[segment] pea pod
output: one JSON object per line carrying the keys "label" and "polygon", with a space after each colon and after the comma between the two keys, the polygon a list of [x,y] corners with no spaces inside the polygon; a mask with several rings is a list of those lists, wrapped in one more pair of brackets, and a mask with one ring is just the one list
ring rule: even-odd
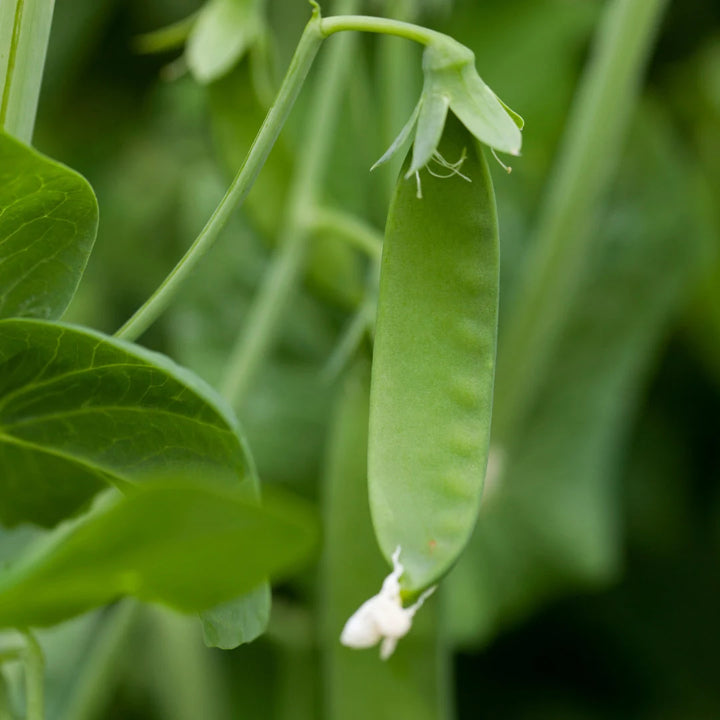
{"label": "pea pod", "polygon": [[[405,180],[401,173],[390,208],[383,251],[372,376],[368,458],[369,495],[374,526],[381,549],[388,560],[399,545],[405,572],[402,578],[403,591],[412,594],[436,582],[458,558],[475,525],[487,465],[496,349],[499,260],[496,208],[491,180],[482,152],[469,132],[454,118],[449,118],[438,151],[449,165],[434,162],[417,177],[423,193],[420,199],[415,178]],[[462,164],[453,168],[452,164],[464,156]]]}

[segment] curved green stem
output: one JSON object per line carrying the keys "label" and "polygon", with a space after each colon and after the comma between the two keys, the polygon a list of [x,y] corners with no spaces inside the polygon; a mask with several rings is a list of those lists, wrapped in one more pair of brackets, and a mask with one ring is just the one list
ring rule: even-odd
{"label": "curved green stem", "polygon": [[[302,36],[277,96],[240,170],[220,203],[189,249],[153,294],[115,334],[119,338],[133,340],[140,336],[165,310],[183,282],[212,245],[233,211],[246,197],[263,165],[291,109],[323,39],[336,32],[351,30],[395,35],[426,45],[435,41],[448,42],[448,36],[410,23],[366,16],[343,15],[322,19],[316,9]],[[290,216],[294,225],[288,221],[282,234],[285,239],[263,282],[257,300],[251,309],[248,328],[235,346],[224,385],[228,397],[242,397],[248,381],[269,343],[286,298],[293,286],[305,254],[307,230],[293,230],[300,222],[304,209],[311,205],[320,170],[324,166],[334,115],[330,110],[340,89],[339,77],[342,63],[328,62],[326,81],[319,84],[323,87],[332,87],[332,93],[322,90],[322,100],[314,105],[312,142],[306,144],[299,167],[304,171],[298,175],[295,191],[291,190]]]}
{"label": "curved green stem", "polygon": [[324,37],[320,31],[319,15],[315,14],[307,24],[273,105],[270,109],[239,171],[225,195],[202,230],[189,249],[171,272],[153,294],[115,334],[119,338],[133,340],[143,333],[167,307],[185,279],[212,245],[234,210],[246,197],[252,186],[277,138],[301,88]]}
{"label": "curved green stem", "polygon": [[507,325],[501,329],[497,370],[493,430],[495,442],[505,445],[529,412],[570,308],[577,283],[584,270],[592,235],[590,231],[600,195],[610,180],[615,158],[619,155],[627,118],[634,105],[639,83],[666,0],[613,0],[598,31],[595,52],[581,85],[570,118],[567,132],[547,198],[542,208],[533,245],[528,254],[518,292]]}
{"label": "curved green stem", "polygon": [[447,41],[448,36],[433,30],[407,22],[371,16],[351,15],[340,15],[322,19],[320,25],[322,34],[326,37],[334,33],[344,31],[358,31],[392,35],[415,41],[425,46],[435,41]]}
{"label": "curved green stem", "polygon": [[[241,404],[255,374],[273,340],[283,311],[303,269],[309,235],[306,219],[310,208],[316,206],[316,196],[323,180],[334,136],[343,85],[352,47],[346,40],[333,46],[322,68],[322,73],[318,81],[307,126],[307,132],[289,193],[288,208],[274,257],[245,320],[244,328],[231,353],[221,388],[224,395],[234,404]],[[356,0],[345,0],[345,6],[355,5]]]}

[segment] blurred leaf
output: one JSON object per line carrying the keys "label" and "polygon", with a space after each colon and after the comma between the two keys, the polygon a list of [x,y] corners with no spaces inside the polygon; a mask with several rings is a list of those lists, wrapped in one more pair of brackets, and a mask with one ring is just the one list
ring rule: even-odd
{"label": "blurred leaf", "polygon": [[40,154],[7,135],[0,133],[0,317],[22,316],[55,319],[61,316],[76,290],[94,243],[98,222],[98,208],[93,190],[84,178],[72,170]]}
{"label": "blurred leaf", "polygon": [[64,524],[45,537],[10,568],[0,573],[0,627],[14,627],[51,625],[127,594],[145,601],[162,603],[184,612],[199,612],[259,585],[266,576],[285,573],[307,556],[316,541],[314,523],[306,508],[296,503],[276,500],[261,507],[243,501],[238,494],[218,488],[157,484],[141,487],[126,496],[102,496],[88,515]]}
{"label": "blurred leaf", "polygon": [[186,53],[187,63],[196,80],[204,85],[211,82],[228,72],[243,55],[255,40],[262,29],[261,0],[209,0],[200,12],[188,38]]}
{"label": "blurred leaf", "polygon": [[153,472],[201,471],[211,483],[234,485],[242,480],[251,495],[253,477],[235,418],[219,397],[201,380],[163,356],[89,330],[66,325],[27,320],[0,320],[0,465],[3,481],[0,487],[0,520],[9,525],[27,521],[49,526],[77,510],[108,482],[122,488]]}
{"label": "blurred leaf", "polygon": [[265,630],[269,621],[271,602],[270,586],[264,583],[243,597],[225,603],[205,611],[200,615],[203,622],[203,632],[206,645],[223,649],[231,649],[243,644],[251,642],[261,635]]}
{"label": "blurred leaf", "polygon": [[549,377],[523,433],[507,451],[507,462],[496,487],[488,486],[479,522],[467,553],[449,578],[447,618],[452,636],[460,643],[487,639],[502,625],[570,587],[608,581],[619,567],[619,501],[612,481],[641,387],[667,323],[687,294],[699,269],[707,239],[700,193],[695,192],[696,178],[673,145],[674,139],[660,114],[646,110],[638,122],[617,185],[614,201],[606,213],[602,242],[595,242],[591,271],[575,300],[571,320],[558,347]]}

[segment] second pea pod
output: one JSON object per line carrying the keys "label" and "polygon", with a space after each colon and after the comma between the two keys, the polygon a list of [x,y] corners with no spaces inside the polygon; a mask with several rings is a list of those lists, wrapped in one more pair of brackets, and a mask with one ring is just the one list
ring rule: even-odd
{"label": "second pea pod", "polygon": [[383,251],[372,374],[368,458],[369,494],[374,527],[382,552],[388,560],[399,545],[405,571],[401,584],[409,596],[436,582],[453,565],[469,538],[476,521],[488,459],[497,331],[499,255],[495,199],[487,165],[475,138],[453,117],[449,117],[438,150],[439,154],[416,178],[400,175],[390,207]]}

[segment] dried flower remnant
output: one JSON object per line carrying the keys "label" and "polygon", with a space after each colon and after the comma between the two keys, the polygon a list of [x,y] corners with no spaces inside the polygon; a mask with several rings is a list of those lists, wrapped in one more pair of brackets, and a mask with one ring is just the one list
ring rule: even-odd
{"label": "dried flower remnant", "polygon": [[399,560],[401,549],[398,545],[392,557],[393,569],[383,582],[380,592],[362,604],[346,623],[341,634],[340,640],[343,645],[357,649],[373,647],[380,641],[380,658],[386,661],[395,650],[398,640],[405,636],[411,628],[414,615],[424,602],[435,590],[434,586],[425,591],[413,605],[406,608],[402,607],[400,581],[404,569]]}

